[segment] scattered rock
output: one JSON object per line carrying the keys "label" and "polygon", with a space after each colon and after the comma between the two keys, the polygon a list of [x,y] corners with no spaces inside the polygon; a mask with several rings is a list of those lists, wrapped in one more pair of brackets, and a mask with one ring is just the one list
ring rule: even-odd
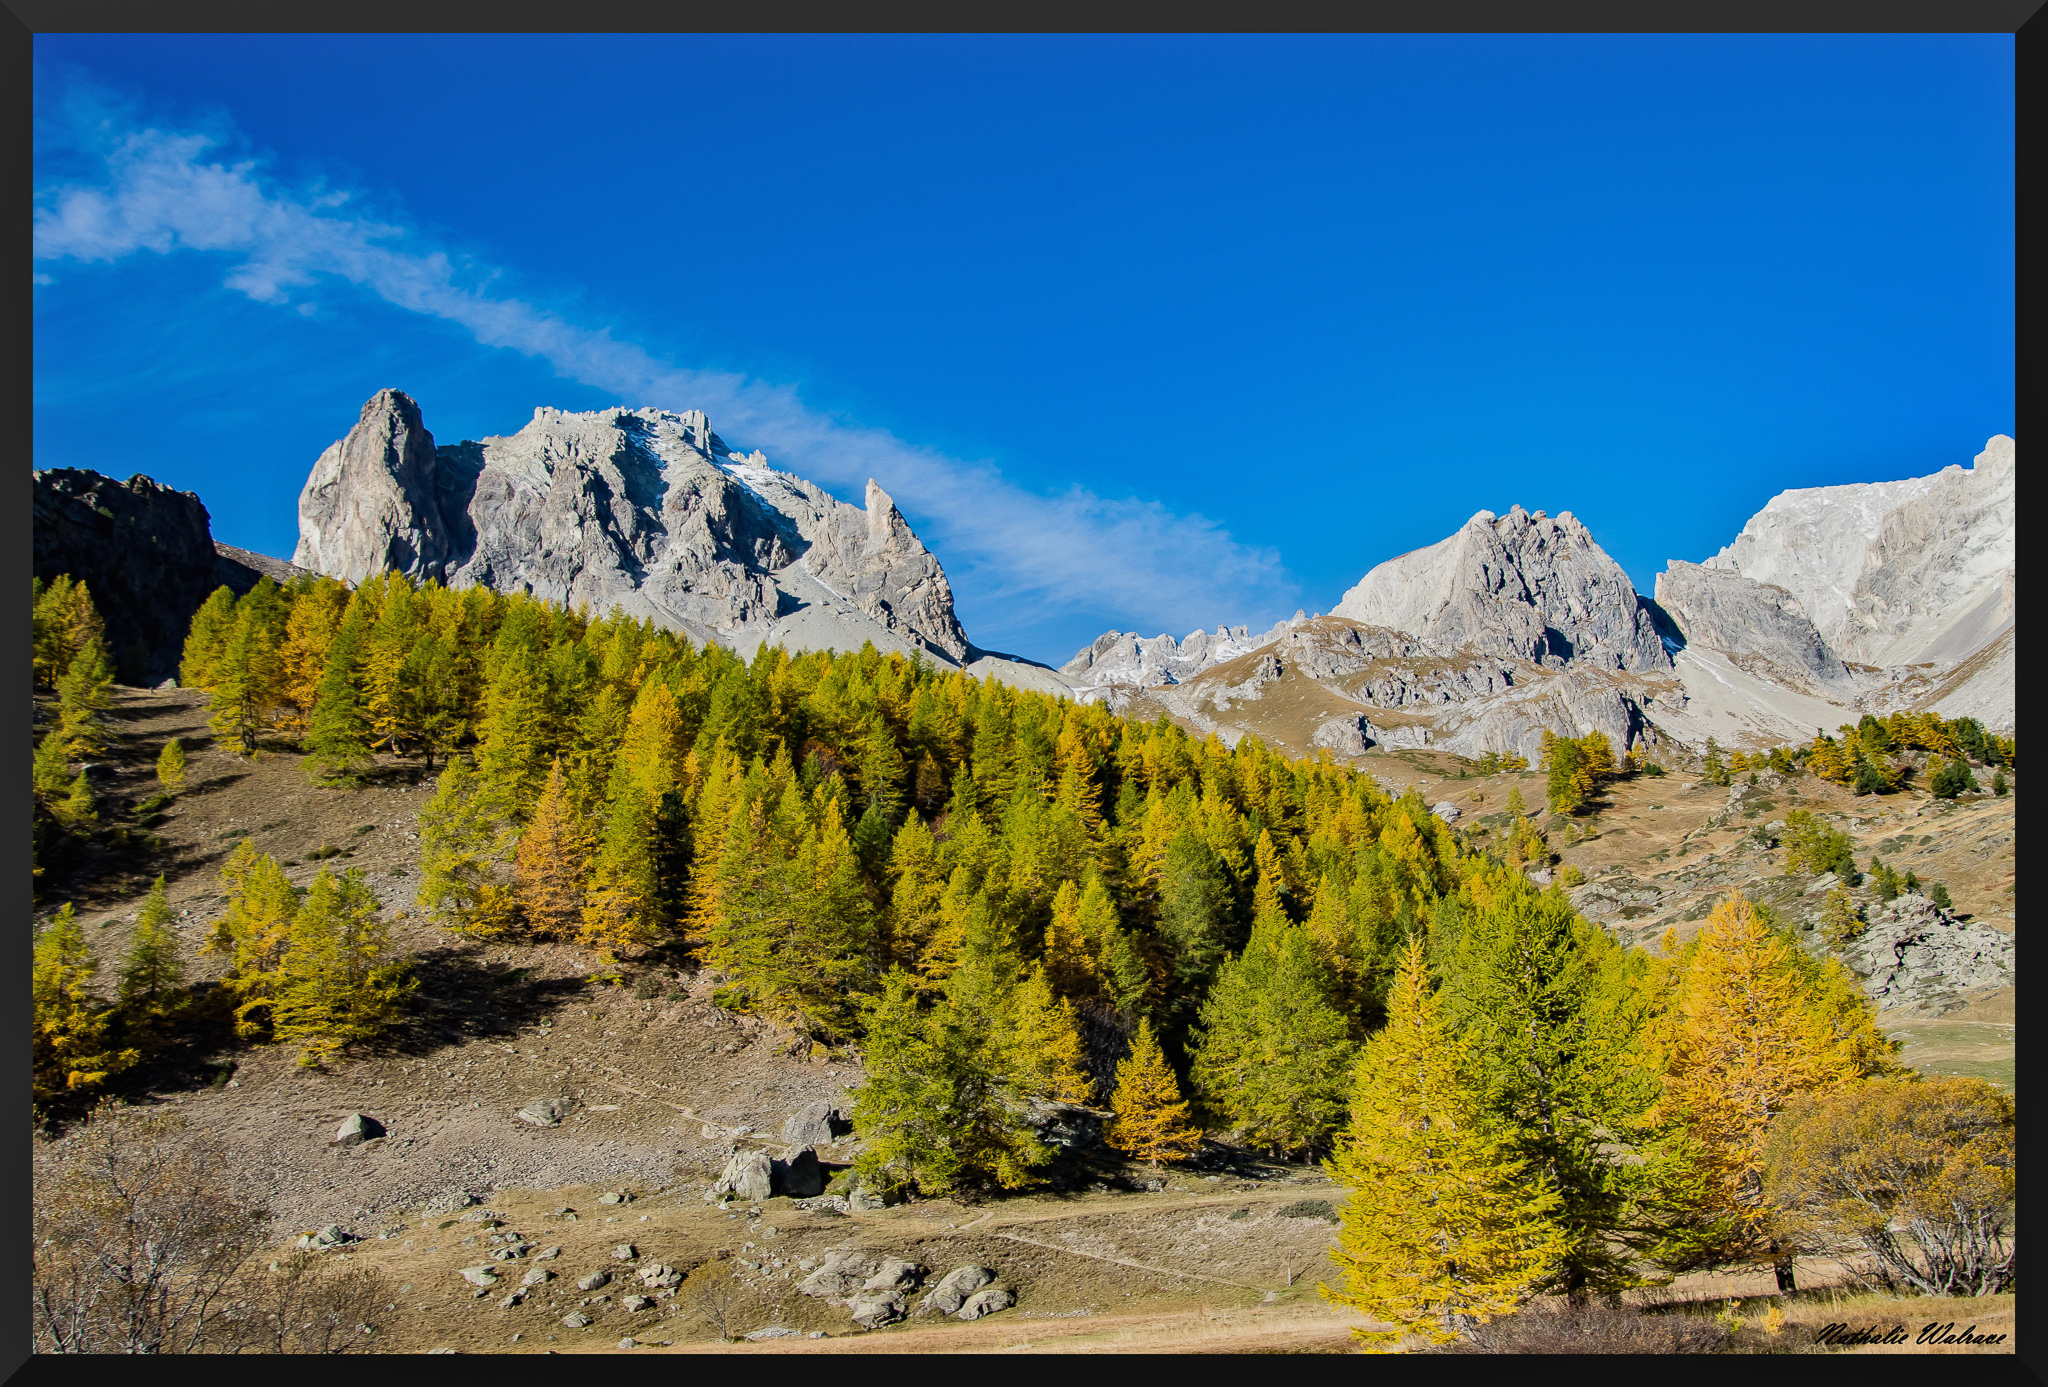
{"label": "scattered rock", "polygon": [[958,1311],[973,1292],[995,1280],[994,1270],[969,1263],[950,1272],[920,1301],[917,1312],[921,1315],[932,1314],[950,1315]]}
{"label": "scattered rock", "polygon": [[638,1256],[636,1245],[629,1243],[624,1243],[614,1247],[611,1251],[611,1255],[614,1259],[622,1261],[632,1261]]}
{"label": "scattered rock", "polygon": [[578,1279],[577,1284],[578,1289],[586,1292],[597,1290],[610,1282],[611,1277],[609,1272],[600,1270]]}
{"label": "scattered rock", "polygon": [[609,1205],[618,1205],[632,1202],[632,1196],[624,1192],[607,1192],[599,1197],[598,1203]]}
{"label": "scattered rock", "polygon": [[771,1325],[741,1336],[747,1341],[754,1342],[771,1339],[802,1337],[802,1332],[788,1327]]}
{"label": "scattered rock", "polygon": [[588,1315],[578,1311],[567,1315],[560,1321],[564,1327],[574,1329],[581,1329],[589,1326],[595,1321]]}
{"label": "scattered rock", "polygon": [[876,1329],[905,1318],[906,1299],[901,1292],[863,1292],[853,1299],[849,1306],[853,1321],[864,1328]]}
{"label": "scattered rock", "polygon": [[616,1346],[621,1349],[632,1349],[638,1346],[637,1341],[633,1338],[629,1336],[621,1339]]}
{"label": "scattered rock", "polygon": [[479,1197],[464,1191],[457,1190],[444,1193],[423,1205],[421,1211],[422,1215],[430,1218],[454,1213],[458,1210],[477,1204]]}
{"label": "scattered rock", "polygon": [[749,1150],[734,1153],[715,1182],[706,1192],[705,1201],[715,1203],[723,1198],[730,1197],[757,1204],[765,1201],[774,1195],[773,1162],[766,1152]]}
{"label": "scattered rock", "polygon": [[560,1097],[536,1099],[517,1112],[516,1118],[536,1127],[550,1127],[559,1125],[573,1108],[572,1100]]}
{"label": "scattered rock", "polygon": [[621,1302],[622,1307],[630,1312],[639,1312],[651,1308],[655,1303],[651,1298],[641,1295],[630,1295],[623,1298]]}
{"label": "scattered rock", "polygon": [[360,1240],[356,1236],[345,1231],[337,1225],[329,1224],[315,1232],[301,1235],[297,1241],[297,1247],[313,1250],[323,1250]]}
{"label": "scattered rock", "polygon": [[654,1264],[640,1269],[639,1278],[644,1285],[652,1289],[672,1289],[681,1284],[684,1275],[674,1267],[661,1264]]}
{"label": "scattered rock", "polygon": [[822,1297],[838,1297],[848,1295],[859,1289],[878,1265],[879,1259],[851,1250],[835,1250],[828,1253],[820,1266],[800,1283],[798,1289],[803,1294]]}
{"label": "scattered rock", "polygon": [[382,1137],[387,1133],[382,1124],[362,1113],[356,1113],[345,1119],[340,1125],[332,1144],[339,1146],[353,1146]]}
{"label": "scattered rock", "polygon": [[536,1254],[534,1260],[539,1261],[552,1260],[558,1258],[561,1254],[562,1250],[560,1246],[551,1246]]}
{"label": "scattered rock", "polygon": [[1937,1015],[1962,1003],[1962,994],[1979,988],[2011,985],[2015,977],[2015,937],[1998,930],[1962,922],[1924,896],[1910,893],[1870,907],[1865,930],[1840,950],[1844,962],[1864,977],[1864,991],[1879,1007]]}
{"label": "scattered rock", "polygon": [[501,1309],[508,1309],[513,1308],[522,1303],[526,1296],[527,1292],[524,1288],[518,1288],[507,1294],[499,1303]]}
{"label": "scattered rock", "polygon": [[1462,812],[1457,805],[1449,801],[1441,801],[1431,807],[1430,812],[1448,825],[1454,823],[1462,816]]}
{"label": "scattered rock", "polygon": [[522,1278],[521,1285],[529,1287],[541,1285],[553,1278],[553,1273],[543,1268],[536,1267],[529,1270]]}
{"label": "scattered rock", "polygon": [[1015,1305],[1015,1296],[1008,1290],[999,1286],[992,1286],[969,1297],[957,1312],[957,1318],[964,1320],[974,1320]]}
{"label": "scattered rock", "polygon": [[903,1291],[914,1288],[924,1275],[924,1268],[917,1264],[903,1259],[890,1257],[884,1258],[863,1284],[862,1292],[890,1292]]}
{"label": "scattered rock", "polygon": [[477,1266],[459,1270],[459,1274],[473,1286],[481,1288],[495,1287],[499,1280],[494,1269],[488,1266]]}

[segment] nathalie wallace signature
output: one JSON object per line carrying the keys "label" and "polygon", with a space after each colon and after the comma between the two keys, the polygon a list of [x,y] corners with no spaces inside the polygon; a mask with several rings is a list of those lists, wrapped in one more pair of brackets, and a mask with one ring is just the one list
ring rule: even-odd
{"label": "nathalie wallace signature", "polygon": [[1824,1326],[1816,1335],[1816,1342],[1845,1346],[1868,1345],[1903,1345],[1909,1342],[1920,1345],[1999,1344],[2007,1337],[2001,1333],[1976,1334],[1974,1324],[1958,1332],[1954,1322],[1944,1324],[1928,1324],[1919,1331],[1918,1335],[1909,1341],[1906,1326],[1898,1324],[1887,1329],[1875,1327],[1851,1330],[1846,1324],[1832,1323]]}

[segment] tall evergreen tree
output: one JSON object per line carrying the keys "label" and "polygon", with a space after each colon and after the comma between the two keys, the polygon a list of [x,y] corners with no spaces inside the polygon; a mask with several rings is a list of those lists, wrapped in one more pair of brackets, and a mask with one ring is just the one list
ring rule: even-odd
{"label": "tall evergreen tree", "polygon": [[1877,1033],[1867,1002],[1840,978],[1840,965],[1818,965],[1767,923],[1752,902],[1734,891],[1710,912],[1686,958],[1664,1020],[1661,1114],[1682,1126],[1698,1170],[1697,1236],[1666,1254],[1666,1261],[1683,1266],[1759,1258],[1775,1262],[1781,1289],[1793,1290],[1790,1253],[1762,1190],[1764,1141],[1770,1122],[1796,1097],[1835,1089],[1891,1067],[1892,1046]]}
{"label": "tall evergreen tree", "polygon": [[507,854],[509,836],[495,805],[490,804],[481,782],[461,756],[451,758],[438,781],[436,795],[419,813],[422,877],[416,900],[417,907],[457,930],[484,938],[500,937],[514,926],[517,908],[517,892],[500,879],[500,866]]}
{"label": "tall evergreen tree", "polygon": [[66,745],[71,760],[97,755],[109,748],[111,737],[105,723],[105,715],[112,705],[113,672],[103,644],[95,635],[76,652],[57,683],[58,704],[56,729]]}
{"label": "tall evergreen tree", "polygon": [[1224,963],[1202,1004],[1190,1075],[1206,1106],[1234,1124],[1241,1141],[1281,1153],[1320,1148],[1343,1120],[1355,1050],[1345,1019],[1327,1001],[1328,976],[1315,960],[1306,931],[1270,908],[1258,921],[1241,956]]}
{"label": "tall evergreen tree", "polygon": [[282,976],[280,970],[298,903],[298,893],[276,860],[257,851],[248,839],[241,841],[220,872],[221,884],[228,894],[227,910],[206,942],[207,951],[228,956],[227,987],[238,1000],[235,1016],[237,1034],[245,1038],[260,1037],[267,1030],[270,1008]]}
{"label": "tall evergreen tree", "polygon": [[1169,844],[1162,873],[1159,930],[1170,952],[1180,996],[1191,999],[1198,994],[1233,947],[1233,900],[1223,862],[1213,848],[1192,833],[1182,833]]}
{"label": "tall evergreen tree", "polygon": [[306,738],[308,772],[318,783],[349,784],[371,763],[370,722],[360,681],[367,611],[353,602],[330,648]]}
{"label": "tall evergreen tree", "polygon": [[1512,1311],[1530,1295],[1564,1252],[1568,1240],[1552,1219],[1560,1201],[1546,1174],[1531,1169],[1488,1111],[1470,1047],[1449,1031],[1430,987],[1419,939],[1411,939],[1396,976],[1386,1028],[1366,1045],[1356,1067],[1351,1123],[1330,1168],[1333,1178],[1352,1192],[1343,1205],[1334,1261],[1344,1271],[1343,1288],[1318,1287],[1325,1298],[1388,1328],[1357,1328],[1352,1334],[1371,1350],[1383,1350],[1410,1333],[1429,1343],[1447,1343],[1473,1325]]}
{"label": "tall evergreen tree", "polygon": [[1483,1099],[1514,1151],[1560,1195],[1553,1217],[1568,1243],[1545,1285],[1577,1296],[1591,1290],[1609,1294],[1641,1283],[1626,1249],[1634,1234],[1635,1153],[1622,1146],[1657,1097],[1654,1079],[1636,1062],[1642,1010],[1633,997],[1603,991],[1593,960],[1594,941],[1561,893],[1537,891],[1520,873],[1502,871],[1474,878],[1474,908],[1464,912],[1440,996],[1443,1019],[1469,1048]]}
{"label": "tall evergreen tree", "polygon": [[210,674],[210,725],[219,744],[244,756],[254,755],[259,735],[270,726],[274,708],[281,699],[283,668],[263,611],[253,604],[237,613],[236,621]]}
{"label": "tall evergreen tree", "polygon": [[1148,1020],[1142,1020],[1131,1042],[1131,1053],[1118,1067],[1111,1105],[1114,1116],[1104,1136],[1109,1144],[1132,1158],[1155,1164],[1182,1159],[1199,1148],[1202,1133],[1190,1122],[1189,1106]]}
{"label": "tall evergreen tree", "polygon": [[576,807],[570,799],[559,759],[551,766],[543,790],[518,843],[515,866],[515,888],[530,928],[542,939],[572,940],[582,926],[590,851],[589,838]]}
{"label": "tall evergreen tree", "polygon": [[943,1001],[927,1012],[921,1005],[913,978],[900,970],[890,970],[878,994],[862,1003],[864,1080],[856,1092],[852,1120],[864,1147],[854,1167],[860,1180],[871,1187],[914,1188],[930,1196],[962,1188],[992,1185],[1012,1189],[1026,1185],[1053,1154],[1036,1136],[1011,1075],[998,1062],[987,1039]]}
{"label": "tall evergreen tree", "polygon": [[183,967],[164,875],[157,876],[139,912],[134,932],[119,971],[118,1005],[133,1020],[147,1027],[167,1020],[175,1008],[176,994],[183,980]]}
{"label": "tall evergreen tree", "polygon": [[272,1034],[279,1043],[300,1043],[300,1065],[318,1066],[350,1045],[373,1039],[395,1020],[403,998],[413,987],[409,960],[395,953],[377,900],[359,871],[351,870],[338,879],[324,868],[311,885],[293,920],[272,1009]]}
{"label": "tall evergreen tree", "polygon": [[91,988],[98,967],[72,907],[68,902],[35,940],[31,971],[33,1097],[40,1104],[92,1090],[112,1075],[137,1063],[138,1051],[110,1049],[108,1042],[109,1015]]}

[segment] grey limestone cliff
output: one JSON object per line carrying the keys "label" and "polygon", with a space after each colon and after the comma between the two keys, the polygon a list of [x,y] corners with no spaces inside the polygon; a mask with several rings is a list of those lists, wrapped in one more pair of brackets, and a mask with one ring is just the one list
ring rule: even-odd
{"label": "grey limestone cliff", "polygon": [[2016,560],[2016,443],[1999,434],[1990,439],[1968,469],[1953,465],[1929,476],[1893,481],[1790,490],[1771,498],[1730,545],[1705,562],[1707,567],[1729,570],[1792,592],[1827,643],[1844,658],[1884,666],[1963,659],[2012,626],[2012,608],[2005,594]]}
{"label": "grey limestone cliff", "polygon": [[1783,588],[1754,581],[1734,572],[1673,560],[1656,581],[1656,601],[1689,644],[1727,653],[1751,672],[1803,689],[1852,697],[1856,687],[1852,676],[1808,618],[1798,599]]}
{"label": "grey limestone cliff", "polygon": [[1514,507],[1504,516],[1481,510],[1448,539],[1379,564],[1345,595],[1333,614],[1423,638],[1444,649],[1464,648],[1557,669],[1584,662],[1605,669],[1639,671],[1670,667],[1650,613],[1623,572],[1569,511],[1553,518]]}
{"label": "grey limestone cliff", "polygon": [[974,653],[954,614],[951,588],[938,561],[918,540],[887,493],[870,480],[863,508],[845,504],[802,478],[770,469],[761,453],[739,455],[713,432],[703,412],[617,409],[575,414],[542,407],[516,434],[436,447],[412,399],[388,389],[371,398],[353,430],[320,456],[301,496],[298,564],[352,581],[387,568],[456,585],[481,584],[602,611],[616,608],[709,638],[731,639],[737,631],[766,636],[801,613],[816,644],[857,643],[864,631],[965,664]]}

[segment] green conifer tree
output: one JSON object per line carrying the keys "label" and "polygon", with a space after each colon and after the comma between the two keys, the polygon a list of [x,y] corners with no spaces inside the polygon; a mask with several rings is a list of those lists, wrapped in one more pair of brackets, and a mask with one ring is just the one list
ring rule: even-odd
{"label": "green conifer tree", "polygon": [[510,846],[510,835],[464,757],[451,757],[438,782],[435,797],[418,813],[422,875],[416,906],[457,931],[488,939],[504,935],[515,923],[516,896],[499,871]]}
{"label": "green conifer tree", "polygon": [[1539,891],[1520,873],[1502,872],[1474,883],[1475,906],[1464,912],[1440,997],[1443,1019],[1468,1047],[1479,1092],[1510,1149],[1546,1177],[1561,1198],[1551,1216],[1567,1241],[1554,1269],[1541,1285],[1577,1296],[1592,1291],[1609,1294],[1640,1284],[1626,1248],[1634,1227],[1635,1157],[1625,1144],[1658,1096],[1654,1077],[1637,1060],[1641,1007],[1603,988],[1595,960],[1599,945],[1560,893]]}
{"label": "green conifer tree", "polygon": [[168,1020],[176,1009],[177,996],[184,974],[164,875],[157,876],[139,912],[130,945],[119,970],[118,1003],[131,1022],[149,1030]]}
{"label": "green conifer tree", "polygon": [[1272,910],[1260,917],[1242,954],[1224,964],[1202,1005],[1189,1076],[1206,1106],[1233,1124],[1241,1141],[1282,1154],[1322,1147],[1343,1119],[1355,1049],[1344,1017],[1328,1002],[1329,975],[1316,961],[1306,930]]}
{"label": "green conifer tree", "polygon": [[56,729],[65,741],[71,759],[89,758],[107,750],[111,739],[103,718],[112,705],[113,673],[103,644],[95,635],[76,654],[57,683],[58,705]]}
{"label": "green conifer tree", "polygon": [[324,868],[313,882],[293,919],[272,1009],[272,1033],[278,1043],[299,1043],[301,1066],[317,1067],[348,1046],[373,1039],[396,1019],[404,996],[413,989],[409,959],[395,954],[377,900],[358,870],[350,870],[338,880]]}
{"label": "green conifer tree", "polygon": [[213,667],[225,649],[235,624],[236,596],[230,587],[222,586],[213,591],[192,618],[183,650],[180,672],[180,683],[187,688],[205,689],[211,687]]}
{"label": "green conifer tree", "polygon": [[371,762],[370,724],[361,681],[366,610],[353,603],[330,647],[306,739],[308,772],[318,783],[351,784]]}
{"label": "green conifer tree", "polygon": [[1182,833],[1169,844],[1162,873],[1159,932],[1167,948],[1182,1004],[1191,1006],[1233,946],[1233,904],[1228,878],[1222,860],[1210,845],[1191,833]]}
{"label": "green conifer tree", "polygon": [[1026,1185],[1053,1154],[1034,1134],[1021,1094],[986,1034],[963,1022],[948,1000],[924,1010],[912,975],[893,968],[884,978],[878,994],[862,1002],[864,1081],[856,1092],[852,1120],[864,1147],[854,1166],[859,1180],[871,1188],[914,1189],[931,1196],[988,1185],[1012,1189]]}

